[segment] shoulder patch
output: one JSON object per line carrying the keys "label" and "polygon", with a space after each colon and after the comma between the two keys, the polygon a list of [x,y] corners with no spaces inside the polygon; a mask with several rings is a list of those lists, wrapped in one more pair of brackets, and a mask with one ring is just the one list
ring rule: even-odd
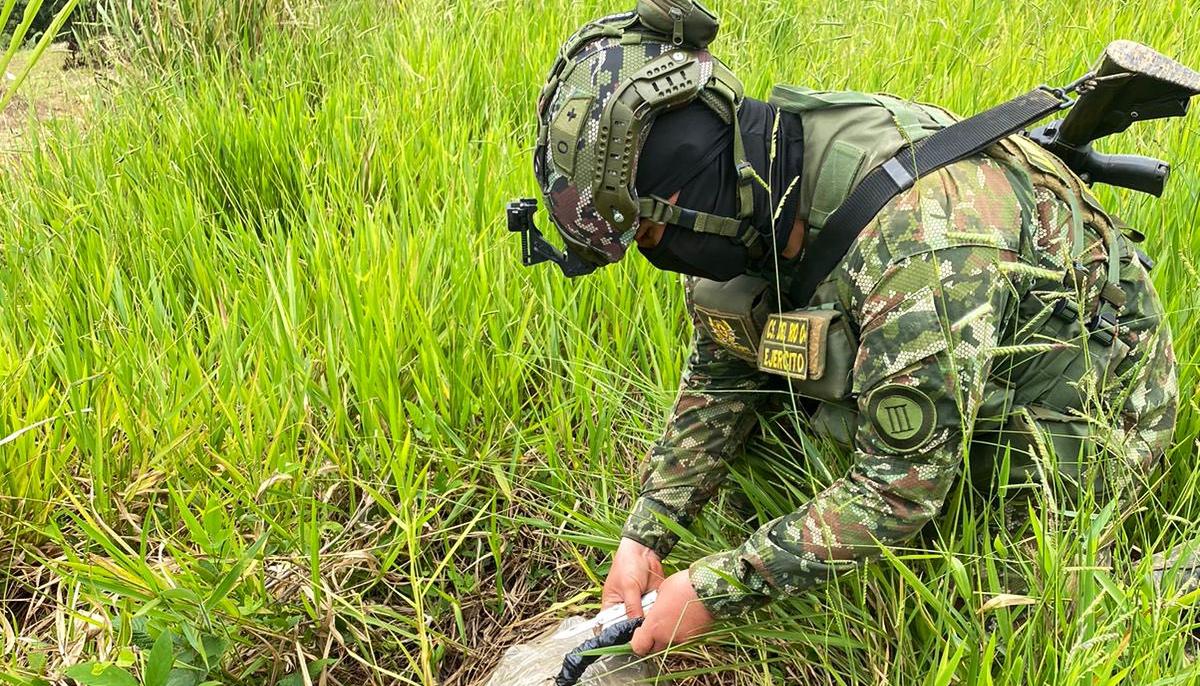
{"label": "shoulder patch", "polygon": [[913,387],[890,384],[877,389],[871,394],[866,414],[883,443],[900,452],[914,451],[926,444],[932,435],[936,424],[936,408],[932,400],[922,391]]}

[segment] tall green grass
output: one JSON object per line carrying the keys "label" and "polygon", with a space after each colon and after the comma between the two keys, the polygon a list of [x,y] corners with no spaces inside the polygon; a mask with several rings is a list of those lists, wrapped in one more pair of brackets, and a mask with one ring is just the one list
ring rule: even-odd
{"label": "tall green grass", "polygon": [[[0,177],[0,579],[0,681],[45,684],[76,663],[76,678],[117,678],[118,669],[148,684],[172,664],[180,683],[473,683],[495,662],[500,648],[568,613],[595,610],[606,561],[635,486],[636,463],[663,423],[689,339],[680,285],[635,258],[583,280],[565,281],[551,269],[523,270],[499,216],[503,200],[532,192],[533,103],[558,43],[583,20],[625,7],[597,2],[234,2],[137,0],[112,9],[107,20],[121,44],[123,83],[80,125],[43,128],[33,152]],[[1130,513],[1100,503],[1072,515],[1035,519],[1031,558],[1016,541],[990,535],[991,515],[956,490],[936,528],[880,564],[722,630],[711,642],[678,650],[666,662],[688,684],[1174,684],[1196,679],[1187,650],[1193,597],[1159,597],[1150,585],[1148,555],[1195,534],[1200,502],[1193,456],[1196,441],[1196,222],[1200,199],[1200,134],[1193,118],[1141,126],[1108,147],[1173,160],[1176,172],[1163,201],[1102,190],[1112,210],[1147,233],[1157,284],[1171,314],[1184,389],[1178,440],[1151,496]],[[890,92],[971,113],[1042,82],[1068,82],[1114,37],[1137,39],[1200,66],[1199,9],[1192,2],[776,2],[713,2],[725,21],[716,49],[761,97],[773,82]],[[675,565],[740,541],[756,519],[790,510],[822,485],[803,455],[824,447],[778,433],[757,441],[731,478],[749,502],[720,501],[680,546]],[[1016,578],[1025,591],[1019,605],[984,604]],[[845,458],[821,453],[838,470]]]}

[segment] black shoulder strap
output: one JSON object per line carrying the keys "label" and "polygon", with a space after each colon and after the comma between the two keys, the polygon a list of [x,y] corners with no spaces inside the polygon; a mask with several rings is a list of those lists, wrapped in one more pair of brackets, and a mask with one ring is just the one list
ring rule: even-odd
{"label": "black shoulder strap", "polygon": [[840,263],[862,230],[892,198],[912,186],[916,179],[978,152],[1062,108],[1071,101],[1050,89],[1040,87],[1021,96],[947,127],[906,148],[867,174],[846,199],[829,217],[824,226],[806,249],[796,269],[796,278],[789,290],[789,298],[795,307],[804,307],[809,303],[817,287]]}

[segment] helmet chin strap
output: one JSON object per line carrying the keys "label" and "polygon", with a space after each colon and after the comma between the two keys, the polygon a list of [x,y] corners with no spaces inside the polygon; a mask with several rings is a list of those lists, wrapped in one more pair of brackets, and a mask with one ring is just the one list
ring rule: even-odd
{"label": "helmet chin strap", "polygon": [[753,252],[758,248],[758,257],[762,254],[761,240],[757,230],[753,226],[748,218],[744,219],[722,216],[681,207],[659,196],[651,196],[639,199],[639,217],[656,223],[678,225],[698,233],[712,234],[737,240]]}

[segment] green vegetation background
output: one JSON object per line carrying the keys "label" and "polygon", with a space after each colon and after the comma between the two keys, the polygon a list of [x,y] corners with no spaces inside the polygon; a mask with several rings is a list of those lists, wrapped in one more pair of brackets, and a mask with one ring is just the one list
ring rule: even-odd
{"label": "green vegetation background", "polygon": [[[84,121],[35,128],[33,147],[0,176],[0,682],[42,684],[68,665],[96,659],[152,684],[160,673],[148,647],[165,634],[181,683],[444,683],[470,684],[493,665],[503,647],[569,613],[592,611],[644,450],[662,426],[689,340],[679,283],[635,258],[586,279],[566,282],[551,268],[524,270],[500,216],[504,200],[532,192],[533,104],[558,44],[584,19],[626,8],[620,3],[512,0],[465,2],[136,0],[110,18],[119,45],[118,87],[105,88]],[[1193,535],[1200,512],[1196,474],[1196,227],[1200,196],[1200,137],[1195,117],[1140,126],[1105,148],[1172,159],[1176,171],[1163,200],[1103,189],[1109,208],[1143,231],[1175,332],[1184,397],[1178,439],[1151,497],[1124,511],[1102,502],[1039,519],[1036,539],[1027,545],[988,535],[987,517],[957,490],[938,526],[892,559],[725,629],[713,642],[676,651],[666,662],[689,684],[1173,684],[1196,679],[1187,651],[1193,596],[1159,598],[1150,586],[1149,555]],[[1192,0],[1088,3],[1071,0],[792,2],[720,0],[723,32],[712,49],[744,77],[749,94],[764,98],[773,83],[886,91],[972,113],[1041,83],[1069,82],[1114,38],[1137,39],[1198,67],[1200,10]],[[682,543],[674,565],[739,541],[756,521],[791,509],[824,483],[804,454],[819,454],[838,472],[846,462],[810,442],[777,434],[757,443],[733,477],[746,500],[719,503]],[[1006,563],[1021,583],[1000,582]]]}
{"label": "green vegetation background", "polygon": [[[67,5],[70,0],[42,0],[37,7],[35,16],[29,27],[29,37],[36,37],[45,31],[51,24],[57,13]],[[15,0],[12,13],[7,23],[0,32],[5,36],[10,36],[15,28],[21,23],[29,6],[35,4],[29,0]],[[61,34],[67,34],[71,28],[71,23],[81,17],[93,18],[96,0],[82,0],[77,10],[73,13],[73,17],[63,26]]]}

